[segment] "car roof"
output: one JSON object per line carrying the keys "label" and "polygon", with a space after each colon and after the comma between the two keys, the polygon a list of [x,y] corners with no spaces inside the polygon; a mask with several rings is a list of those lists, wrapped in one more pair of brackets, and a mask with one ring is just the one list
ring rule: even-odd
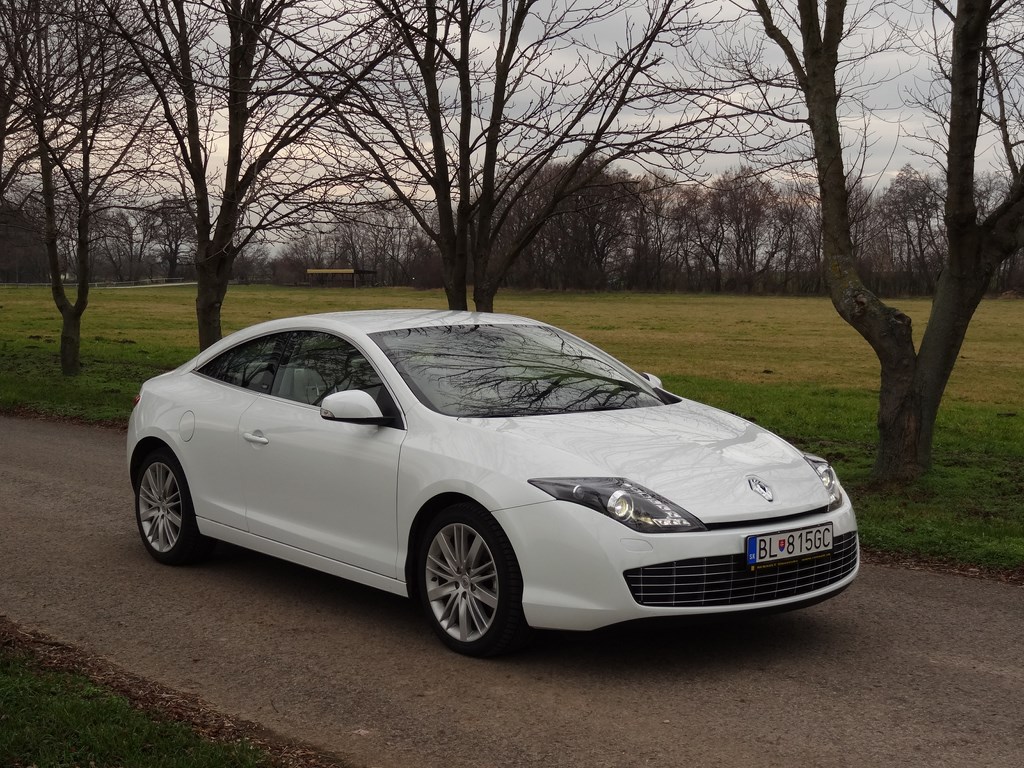
{"label": "car roof", "polygon": [[267,334],[287,331],[312,329],[336,332],[350,337],[363,336],[382,331],[415,328],[462,325],[544,325],[539,321],[514,315],[463,311],[420,309],[382,309],[311,314],[282,318],[263,322],[234,332],[199,354],[181,367],[187,369],[201,366],[220,353],[245,341]]}
{"label": "car roof", "polygon": [[323,313],[292,318],[293,321],[306,320],[322,323],[324,327],[334,327],[338,330],[367,334],[390,330],[456,325],[496,325],[521,324],[541,325],[538,321],[514,315],[465,311],[412,309],[387,309]]}

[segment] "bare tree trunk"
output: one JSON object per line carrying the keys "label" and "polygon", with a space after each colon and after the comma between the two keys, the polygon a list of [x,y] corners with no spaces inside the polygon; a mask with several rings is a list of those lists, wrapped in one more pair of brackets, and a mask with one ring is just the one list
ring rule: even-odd
{"label": "bare tree trunk", "polygon": [[72,305],[61,310],[62,322],[60,341],[60,358],[62,373],[66,376],[74,376],[81,372],[81,359],[80,355],[81,343],[81,325],[82,313],[76,310],[76,306]]}
{"label": "bare tree trunk", "polygon": [[[39,158],[41,187],[44,209],[44,245],[49,266],[51,294],[62,319],[60,342],[60,359],[62,373],[66,376],[75,376],[81,372],[81,320],[88,303],[89,284],[88,257],[88,227],[80,214],[76,252],[79,263],[78,274],[78,294],[74,303],[70,302],[64,288],[57,241],[58,237],[56,206],[56,190],[54,180],[54,166],[47,152],[41,150]],[[86,267],[82,268],[83,255]]]}
{"label": "bare tree trunk", "polygon": [[90,201],[91,189],[88,162],[84,162],[78,207],[76,247],[77,273],[77,289],[75,301],[70,307],[62,308],[61,358],[62,370],[65,375],[77,375],[81,369],[80,349],[81,345],[81,320],[88,306],[91,273],[90,256],[90,235],[92,211]]}
{"label": "bare tree trunk", "polygon": [[865,286],[858,275],[851,232],[850,204],[838,116],[837,64],[845,23],[845,0],[827,0],[824,6],[824,19],[820,19],[818,0],[798,0],[799,24],[802,40],[802,56],[777,26],[766,0],[754,0],[766,33],[786,55],[805,100],[815,156],[815,165],[821,205],[823,261],[832,302],[838,313],[869,343],[877,355],[881,369],[878,418],[879,444],[873,475],[878,480],[907,481],[922,473],[920,442],[924,417],[917,383],[918,365],[910,318],[885,304]]}
{"label": "bare tree trunk", "polygon": [[895,317],[874,324],[880,328],[890,327],[893,335],[887,340],[884,332],[878,332],[881,338],[874,341],[885,346],[884,353],[886,361],[882,364],[877,423],[879,442],[872,474],[876,480],[903,482],[919,477],[924,468],[919,462],[919,439],[923,426],[923,414],[915,377],[917,370],[916,358],[912,356],[901,356],[898,350],[909,343],[912,348],[912,336],[909,318],[904,321]]}
{"label": "bare tree trunk", "polygon": [[494,300],[499,286],[490,280],[485,278],[481,282],[474,284],[474,289],[473,294],[475,310],[479,312],[494,312]]}
{"label": "bare tree trunk", "polygon": [[466,292],[468,259],[464,252],[459,254],[459,249],[454,241],[442,248],[442,272],[443,282],[449,310],[464,311],[468,309],[468,304]]}
{"label": "bare tree trunk", "polygon": [[957,276],[952,269],[947,268],[940,276],[933,301],[933,307],[918,357],[918,374],[916,378],[916,388],[919,394],[922,414],[922,427],[917,448],[918,461],[925,469],[930,465],[935,421],[946,385],[958,358],[968,326],[990,282],[991,274],[984,272]]}
{"label": "bare tree trunk", "polygon": [[196,256],[197,284],[196,311],[200,349],[205,349],[222,338],[221,311],[231,275],[231,268],[234,260],[233,256],[229,257],[211,258],[209,252],[215,249],[214,243],[201,244]]}

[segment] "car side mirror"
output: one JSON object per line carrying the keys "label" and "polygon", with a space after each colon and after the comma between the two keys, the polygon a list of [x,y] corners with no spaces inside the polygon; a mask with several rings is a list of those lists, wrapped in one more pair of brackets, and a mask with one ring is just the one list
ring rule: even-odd
{"label": "car side mirror", "polygon": [[649,382],[654,388],[659,389],[663,389],[663,385],[661,379],[657,376],[650,373],[644,372],[640,375]]}
{"label": "car side mirror", "polygon": [[384,416],[379,406],[371,395],[361,390],[348,390],[333,393],[326,396],[321,403],[321,417],[326,420],[368,425],[387,426],[394,424],[394,417]]}

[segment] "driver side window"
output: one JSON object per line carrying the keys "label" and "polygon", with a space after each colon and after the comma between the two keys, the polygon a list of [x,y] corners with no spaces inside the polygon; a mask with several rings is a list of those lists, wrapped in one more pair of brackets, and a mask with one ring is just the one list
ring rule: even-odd
{"label": "driver side window", "polygon": [[271,394],[301,403],[318,405],[326,395],[333,392],[354,389],[364,390],[376,398],[382,383],[376,372],[364,356],[349,343],[333,335],[319,332],[299,332],[294,335],[293,345],[285,363],[279,368]]}

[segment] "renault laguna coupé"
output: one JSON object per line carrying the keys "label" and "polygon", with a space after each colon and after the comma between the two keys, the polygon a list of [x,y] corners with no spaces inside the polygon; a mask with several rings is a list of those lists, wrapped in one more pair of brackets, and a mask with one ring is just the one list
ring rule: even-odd
{"label": "renault laguna coup\u00e9", "polygon": [[585,630],[647,617],[790,609],[832,597],[850,584],[858,571],[858,538],[854,510],[829,464],[746,420],[667,392],[655,377],[639,373],[571,333],[523,317],[466,312],[395,310],[323,314],[270,321],[230,335],[185,364],[144,384],[130,420],[127,452],[141,540],[154,559],[167,564],[193,563],[207,555],[217,539],[419,600],[440,639],[458,652],[483,656],[509,651],[525,642],[531,628]]}

